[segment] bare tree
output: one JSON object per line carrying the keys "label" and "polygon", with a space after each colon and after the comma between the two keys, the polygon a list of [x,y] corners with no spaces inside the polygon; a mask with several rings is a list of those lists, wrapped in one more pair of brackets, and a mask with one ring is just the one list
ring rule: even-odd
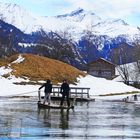
{"label": "bare tree", "polygon": [[138,82],[140,79],[140,61],[135,61],[137,62],[132,63],[131,69],[132,69],[130,72],[130,76],[132,81]]}
{"label": "bare tree", "polygon": [[135,60],[135,61],[139,61],[140,59],[140,42],[136,42],[134,45],[133,49],[132,53],[133,51],[133,56]]}
{"label": "bare tree", "polygon": [[123,80],[125,82],[123,83],[129,84],[130,75],[129,70],[128,72],[129,66],[126,64],[122,64],[124,65],[119,65],[118,64],[117,69],[119,73],[119,74]]}
{"label": "bare tree", "polygon": [[123,44],[119,45],[116,49],[114,49],[112,53],[111,51],[111,57],[112,61],[116,64],[118,64],[117,69],[117,70],[119,73],[119,74],[124,82],[124,83],[129,84],[130,76],[129,69],[129,65],[127,65],[127,63],[129,56],[127,51],[126,51],[128,47],[127,44]]}
{"label": "bare tree", "polygon": [[133,78],[134,80],[134,81],[138,82],[140,79],[140,42],[138,41],[137,40],[134,44],[133,53],[132,51],[135,62],[134,65],[134,72],[133,73],[135,74]]}
{"label": "bare tree", "polygon": [[[119,48],[114,49],[111,55],[112,57],[112,61],[117,64],[118,64],[117,69],[117,70],[123,81],[127,84],[129,84],[129,80],[130,81],[136,82],[140,80],[140,54],[139,56],[140,52],[140,45],[136,44],[132,47],[131,47],[126,44],[122,44],[117,47]],[[130,61],[131,61],[131,63],[127,63]]]}

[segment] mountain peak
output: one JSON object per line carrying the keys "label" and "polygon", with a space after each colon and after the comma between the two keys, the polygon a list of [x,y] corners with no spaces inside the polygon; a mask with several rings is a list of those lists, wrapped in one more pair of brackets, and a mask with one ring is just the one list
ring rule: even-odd
{"label": "mountain peak", "polygon": [[121,19],[116,19],[116,22],[119,22],[123,24],[121,25],[127,25],[125,26],[130,25],[123,20]]}
{"label": "mountain peak", "polygon": [[[37,18],[25,9],[20,6],[20,5],[8,3],[4,3],[0,2],[0,19],[1,19],[5,22],[11,24],[20,29],[21,29],[21,31],[28,33],[30,33],[37,30],[38,28],[38,24],[39,24],[36,19]],[[33,24],[34,22],[34,26]]]}
{"label": "mountain peak", "polygon": [[79,8],[75,10],[70,13],[69,13],[62,15],[58,15],[55,17],[61,18],[62,17],[66,17],[70,16],[70,17],[78,15],[82,13],[84,13],[85,10],[81,8]]}
{"label": "mountain peak", "polygon": [[71,12],[70,15],[73,16],[77,15],[84,12],[84,9],[83,9],[79,7],[78,9]]}

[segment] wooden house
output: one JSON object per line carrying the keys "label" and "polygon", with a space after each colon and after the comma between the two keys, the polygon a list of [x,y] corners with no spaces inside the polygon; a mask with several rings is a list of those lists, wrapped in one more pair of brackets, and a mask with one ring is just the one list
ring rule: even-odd
{"label": "wooden house", "polygon": [[109,79],[113,79],[115,76],[115,65],[113,63],[106,60],[102,58],[100,58],[96,60],[89,63],[87,69],[88,74],[98,77],[106,78]]}

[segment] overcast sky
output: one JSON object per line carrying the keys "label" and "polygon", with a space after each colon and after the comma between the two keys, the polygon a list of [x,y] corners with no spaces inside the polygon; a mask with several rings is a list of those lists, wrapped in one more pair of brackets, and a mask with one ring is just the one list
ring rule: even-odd
{"label": "overcast sky", "polygon": [[94,12],[94,13],[102,18],[120,18],[124,20],[129,24],[135,25],[140,27],[140,0],[0,0],[0,2],[9,3],[13,3],[17,4],[31,12],[38,15],[45,16],[51,16],[63,14],[68,13],[80,7],[86,10],[90,10]]}

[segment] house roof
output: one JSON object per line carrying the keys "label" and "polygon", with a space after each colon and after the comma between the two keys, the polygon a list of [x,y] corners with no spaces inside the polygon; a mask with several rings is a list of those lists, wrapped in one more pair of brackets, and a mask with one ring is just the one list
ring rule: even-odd
{"label": "house roof", "polygon": [[100,60],[104,61],[110,64],[115,66],[115,64],[103,58],[99,58],[87,64],[95,63]]}

